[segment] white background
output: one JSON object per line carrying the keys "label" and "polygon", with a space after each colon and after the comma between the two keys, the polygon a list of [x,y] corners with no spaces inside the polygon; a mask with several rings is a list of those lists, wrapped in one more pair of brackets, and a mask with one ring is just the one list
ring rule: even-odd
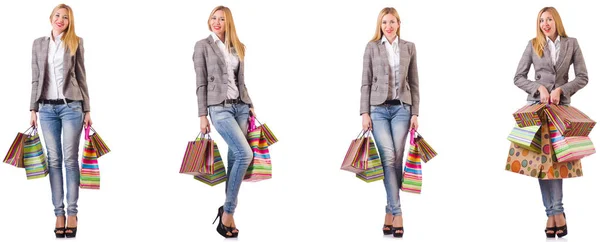
{"label": "white background", "polygon": [[[401,193],[407,241],[445,241],[485,239],[489,241],[544,241],[545,215],[537,179],[504,171],[509,142],[505,139],[515,122],[511,114],[525,103],[526,93],[512,84],[514,73],[528,40],[535,36],[534,25],[538,11],[545,6],[555,6],[561,14],[568,36],[577,37],[585,58],[590,78],[589,84],[574,96],[572,104],[596,120],[600,119],[595,95],[599,91],[596,69],[599,63],[597,39],[594,22],[597,10],[590,1],[437,1],[363,1],[351,4],[346,1],[134,1],[67,1],[74,9],[77,34],[85,39],[85,58],[94,126],[113,151],[100,159],[101,190],[80,190],[78,241],[99,241],[155,238],[161,241],[222,241],[211,222],[224,199],[224,185],[209,187],[178,172],[187,142],[195,137],[199,128],[192,57],[195,42],[209,35],[206,22],[211,9],[221,4],[231,7],[240,39],[247,47],[246,72],[247,86],[261,121],[268,124],[280,140],[271,150],[274,176],[272,180],[242,185],[235,220],[241,231],[239,240],[248,241],[371,241],[391,238],[381,235],[384,214],[385,192],[381,182],[366,184],[339,168],[348,146],[361,129],[359,103],[363,50],[374,33],[378,12],[385,6],[395,6],[401,15],[401,38],[415,43],[417,48],[421,95],[420,132],[440,155],[424,166],[423,194],[419,195]],[[3,4],[3,33],[0,39],[0,101],[2,109],[0,132],[0,154],[4,155],[17,133],[27,129],[29,117],[31,43],[35,38],[50,34],[48,15],[57,2],[39,1],[11,1]],[[0,167],[0,241],[53,241],[54,218],[48,179],[26,180],[24,171],[5,164]],[[597,154],[583,161],[585,177],[564,181],[564,203],[568,215],[569,241],[591,241],[598,231],[597,187],[600,178]],[[222,150],[227,146],[215,131],[213,135]],[[589,136],[597,143],[599,138],[596,131]]]}

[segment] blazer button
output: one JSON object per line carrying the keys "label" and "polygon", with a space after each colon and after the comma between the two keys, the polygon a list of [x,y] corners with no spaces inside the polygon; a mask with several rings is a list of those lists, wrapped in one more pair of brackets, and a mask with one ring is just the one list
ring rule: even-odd
{"label": "blazer button", "polygon": [[214,81],[214,76],[213,77],[212,75],[210,79]]}

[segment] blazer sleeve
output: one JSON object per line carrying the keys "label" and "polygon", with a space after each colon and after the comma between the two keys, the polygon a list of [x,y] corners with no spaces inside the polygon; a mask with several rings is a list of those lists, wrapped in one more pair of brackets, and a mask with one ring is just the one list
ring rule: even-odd
{"label": "blazer sleeve", "polygon": [[360,107],[360,113],[361,115],[365,113],[370,113],[370,97],[371,87],[373,76],[373,67],[372,63],[373,53],[372,48],[370,48],[370,44],[367,44],[364,54],[363,59],[363,63],[362,84],[361,88]]}
{"label": "blazer sleeve", "polygon": [[574,67],[575,79],[566,83],[560,87],[564,95],[569,97],[588,84],[588,77],[586,65],[580,48],[577,39],[573,38],[574,41],[573,56],[571,59],[571,63]]}
{"label": "blazer sleeve", "polygon": [[31,62],[32,70],[32,85],[30,103],[30,111],[35,111],[37,112],[39,108],[39,104],[37,102],[37,98],[39,79],[39,68],[37,63],[37,59],[36,50],[37,40],[34,40],[32,47],[32,58]]}
{"label": "blazer sleeve", "polygon": [[412,101],[411,110],[411,114],[419,116],[419,107],[420,99],[419,86],[419,82],[417,62],[417,52],[414,43],[411,43],[412,50],[408,72],[408,78],[411,96],[411,103]]}
{"label": "blazer sleeve", "polygon": [[514,77],[514,83],[515,85],[529,94],[536,93],[538,89],[541,84],[527,79],[528,74],[531,66],[533,62],[532,57],[533,50],[532,43],[530,40],[523,54],[518,66],[516,73]]}
{"label": "blazer sleeve", "polygon": [[198,115],[199,117],[208,115],[207,104],[207,77],[206,54],[205,45],[203,45],[202,41],[198,41],[195,46],[194,49],[193,59],[196,76],[196,91],[198,107]]}
{"label": "blazer sleeve", "polygon": [[80,37],[78,47],[76,52],[75,73],[76,79],[78,83],[82,95],[83,101],[82,100],[83,107],[83,112],[90,112],[90,107],[88,87],[86,79],[86,71],[84,61],[84,48],[83,39]]}

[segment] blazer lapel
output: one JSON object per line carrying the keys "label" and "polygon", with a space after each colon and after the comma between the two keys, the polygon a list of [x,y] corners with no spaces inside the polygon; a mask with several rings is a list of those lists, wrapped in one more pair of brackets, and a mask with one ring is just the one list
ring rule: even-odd
{"label": "blazer lapel", "polygon": [[548,44],[547,43],[544,49],[543,56],[543,60],[546,62],[550,69],[554,69],[554,65],[552,61],[551,52],[550,52]]}
{"label": "blazer lapel", "polygon": [[399,40],[400,56],[400,60],[401,80],[404,80],[405,75],[406,76],[408,65],[407,60],[408,62],[410,58],[410,54],[408,52],[408,48],[405,41],[401,40]]}
{"label": "blazer lapel", "polygon": [[564,61],[566,53],[567,47],[567,38],[565,37],[561,37],[560,44],[559,55],[557,58],[555,67],[557,69],[561,67]]}
{"label": "blazer lapel", "polygon": [[[73,66],[72,59],[73,56],[70,55],[70,51],[63,45],[65,52],[64,51],[63,62],[63,80],[66,81],[70,81],[69,75],[70,73],[71,67]],[[63,86],[66,86],[64,83]]]}
{"label": "blazer lapel", "polygon": [[221,64],[225,65],[225,63],[226,63],[222,52],[218,45],[217,46],[216,40],[213,39],[212,35],[209,37],[211,38],[210,45],[215,53],[216,53],[219,58],[219,59],[221,62]]}
{"label": "blazer lapel", "polygon": [[39,55],[37,55],[41,58],[38,60],[38,64],[41,68],[40,67],[41,74],[45,76],[47,64],[48,62],[48,53],[50,37],[48,37],[43,40],[41,44],[41,47]]}
{"label": "blazer lapel", "polygon": [[386,47],[384,43],[378,42],[378,46],[380,58],[381,59],[383,63],[382,64],[384,67],[385,72],[384,73],[386,74],[391,71],[391,68],[389,64],[389,55],[388,55]]}

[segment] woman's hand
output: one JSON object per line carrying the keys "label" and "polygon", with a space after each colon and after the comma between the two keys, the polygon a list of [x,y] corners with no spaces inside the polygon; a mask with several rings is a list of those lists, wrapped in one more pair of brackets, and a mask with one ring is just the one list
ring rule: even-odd
{"label": "woman's hand", "polygon": [[410,129],[412,129],[417,130],[418,128],[418,116],[416,115],[412,115],[410,122]]}
{"label": "woman's hand", "polygon": [[255,108],[249,108],[250,114],[250,116],[256,117],[256,115],[254,109]]}
{"label": "woman's hand", "polygon": [[200,119],[200,131],[203,135],[204,134],[210,133],[210,125],[208,120],[206,116],[201,116]]}
{"label": "woman's hand", "polygon": [[540,102],[543,104],[545,104],[549,102],[549,98],[550,96],[547,89],[544,86],[540,85],[539,89],[538,87],[538,91],[540,94]]}
{"label": "woman's hand", "polygon": [[560,102],[560,97],[562,93],[562,89],[560,87],[558,88],[557,88],[550,93],[550,103],[558,105]]}
{"label": "woman's hand", "polygon": [[37,127],[37,115],[36,111],[32,110],[31,113],[30,122],[30,126],[35,127]]}
{"label": "woman's hand", "polygon": [[363,115],[362,113],[362,125],[363,131],[371,130],[372,128],[372,124],[370,116],[368,113],[364,113]]}
{"label": "woman's hand", "polygon": [[86,112],[84,116],[84,127],[90,127],[92,126],[92,122],[90,112]]}

